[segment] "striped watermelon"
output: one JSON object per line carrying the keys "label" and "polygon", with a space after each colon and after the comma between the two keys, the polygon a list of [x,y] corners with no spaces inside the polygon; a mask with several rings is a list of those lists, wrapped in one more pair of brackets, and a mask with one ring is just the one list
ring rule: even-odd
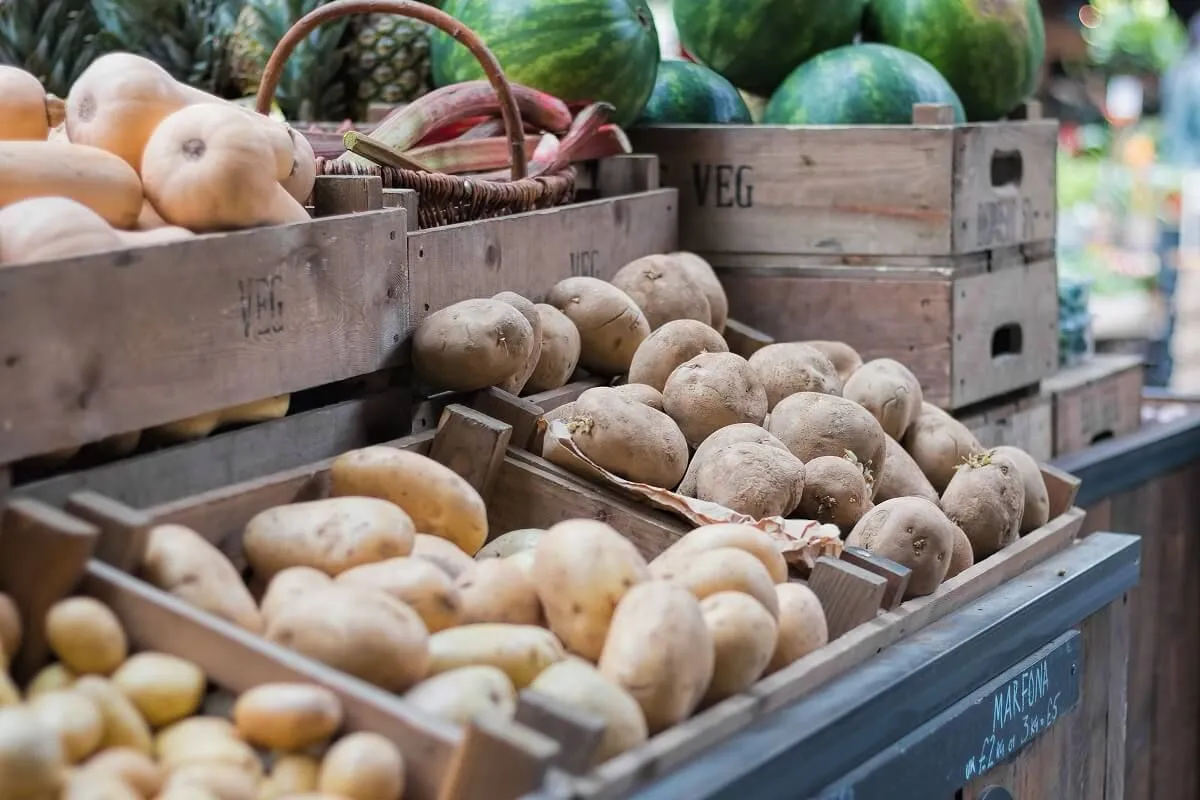
{"label": "striped watermelon", "polygon": [[677,124],[752,124],[751,114],[737,89],[721,76],[704,66],[686,60],[667,60],[660,63],[654,91],[639,120],[640,125]]}

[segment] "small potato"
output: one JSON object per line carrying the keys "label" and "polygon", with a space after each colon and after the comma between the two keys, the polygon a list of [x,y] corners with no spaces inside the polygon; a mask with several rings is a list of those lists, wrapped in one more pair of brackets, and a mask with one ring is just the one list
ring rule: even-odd
{"label": "small potato", "polygon": [[720,332],[724,331],[728,316],[728,301],[724,288],[712,267],[705,259],[693,253],[685,251],[669,253],[693,282],[700,287],[709,303],[711,327]]}
{"label": "small potato", "polygon": [[241,693],[232,711],[237,735],[255,746],[287,752],[300,750],[325,742],[340,728],[343,718],[343,710],[339,698],[330,690],[317,684],[299,682],[261,684]]}
{"label": "small potato", "polygon": [[519,566],[504,559],[487,559],[460,575],[455,584],[462,601],[462,619],[464,623],[508,623],[522,625],[539,625],[542,621],[542,608],[533,581]]}
{"label": "small potato", "polygon": [[1009,456],[993,451],[970,456],[962,468],[957,471],[942,495],[941,508],[952,522],[960,527],[971,542],[975,559],[981,561],[1018,540],[1025,503],[1023,476],[1015,463]]}
{"label": "small potato", "polygon": [[163,762],[181,760],[182,756],[199,743],[225,738],[236,738],[236,732],[232,722],[222,717],[210,716],[198,716],[185,719],[161,730],[154,739],[153,753]]}
{"label": "small potato", "polygon": [[152,748],[152,738],[150,728],[135,706],[110,680],[94,675],[84,675],[75,682],[71,691],[78,692],[92,701],[103,719],[104,730],[99,749],[117,747],[128,747],[149,754]]}
{"label": "small potato", "polygon": [[626,593],[617,606],[598,666],[601,674],[627,691],[637,701],[645,716],[649,733],[653,735],[689,717],[699,705],[713,677],[715,656],[713,637],[705,622],[699,601],[685,588],[669,581],[650,581],[635,586]]}
{"label": "small potato", "polygon": [[656,329],[638,347],[629,368],[629,383],[634,384],[644,384],[662,392],[670,375],[678,366],[703,353],[729,352],[728,345],[723,337],[714,329],[703,322],[690,319],[677,319],[666,323]]}
{"label": "small potato", "polygon": [[831,361],[843,383],[863,364],[863,360],[856,350],[844,342],[819,340],[810,340],[802,343],[819,351]]}
{"label": "small potato", "polygon": [[936,504],[922,498],[910,497],[885,501],[866,513],[850,533],[846,541],[846,545],[860,547],[907,567],[912,571],[905,593],[905,599],[932,594],[944,580],[950,564],[955,538],[954,525]]}
{"label": "small potato", "polygon": [[651,330],[645,315],[634,300],[618,287],[599,279],[590,277],[572,277],[559,282],[548,293],[547,302],[567,316],[575,325],[580,336],[581,348],[579,366],[591,373],[602,376],[616,376],[628,372],[635,351]]}
{"label": "small potato", "polygon": [[886,435],[876,419],[859,404],[841,397],[811,392],[801,392],[788,396],[772,410],[768,430],[786,444],[791,452],[808,465],[813,459],[823,456],[844,456],[847,451],[854,453],[858,461],[874,473],[882,467],[886,452]]}
{"label": "small potato", "polygon": [[312,756],[296,754],[283,754],[276,758],[269,775],[260,786],[258,800],[275,800],[301,793],[314,792],[317,786],[320,762]]}
{"label": "small potato", "polygon": [[676,368],[669,377],[663,390],[664,410],[679,426],[689,445],[696,447],[718,429],[738,423],[762,424],[767,412],[767,395],[757,375],[746,360],[732,352],[700,354]]}
{"label": "small potato", "polygon": [[54,730],[62,742],[64,753],[68,763],[78,763],[93,753],[100,744],[104,733],[104,721],[94,702],[81,693],[62,690],[45,693],[31,700],[28,706],[42,724]]}
{"label": "small potato", "polygon": [[867,362],[857,369],[844,385],[842,395],[866,408],[879,422],[886,434],[896,439],[901,439],[909,427],[921,413],[923,394],[919,381],[907,367],[895,360],[883,358]]}
{"label": "small potato", "polygon": [[486,545],[474,556],[477,561],[491,558],[506,558],[518,552],[535,548],[540,537],[545,533],[545,529],[530,528],[510,531],[497,537]]}
{"label": "small potato", "polygon": [[466,666],[491,665],[503,671],[518,689],[526,688],[544,668],[566,657],[562,645],[552,632],[536,626],[489,623],[465,625],[440,632],[430,637],[431,664],[428,675],[437,675]]}
{"label": "small potato", "polygon": [[508,676],[498,668],[487,664],[453,669],[424,680],[405,694],[404,699],[411,705],[428,714],[448,720],[464,727],[479,715],[494,715],[504,718],[513,718],[517,704],[516,690]]}
{"label": "small potato", "polygon": [[539,541],[534,553],[533,582],[550,628],[570,651],[595,662],[603,648],[613,610],[625,592],[635,584],[651,579],[648,566],[634,545],[611,527],[599,521],[581,519],[564,521],[551,527]]}
{"label": "small potato", "polygon": [[706,596],[700,604],[705,623],[713,638],[715,655],[713,675],[703,701],[711,704],[744,691],[762,676],[768,665],[776,648],[778,632],[775,618],[759,603],[749,596],[737,591],[725,591]]}
{"label": "small potato", "polygon": [[[574,443],[584,455],[601,467],[625,479],[665,488],[677,485],[685,472],[688,458],[687,442],[675,422],[665,414],[622,396],[609,387],[597,387],[586,391],[575,401],[574,415],[566,421]],[[562,450],[546,439],[544,455],[550,460],[566,468],[576,468],[576,462],[562,457]]]}
{"label": "small potato", "polygon": [[930,482],[935,491],[942,493],[950,483],[958,466],[970,456],[982,452],[983,448],[975,437],[963,424],[932,404],[925,402],[919,415],[909,428],[901,442]]}
{"label": "small potato", "polygon": [[246,525],[243,542],[246,559],[258,577],[268,580],[288,567],[308,566],[334,576],[354,567],[406,555],[411,552],[415,530],[413,521],[403,509],[393,503],[374,497],[348,497],[344,496],[284,505],[267,509],[255,515]]}
{"label": "small potato", "polygon": [[744,524],[725,523],[702,526],[691,531],[654,559],[650,565],[651,573],[656,576],[664,570],[672,570],[676,559],[689,558],[695,553],[718,548],[730,547],[745,551],[759,560],[767,570],[773,583],[784,583],[788,578],[787,564],[779,548],[771,536],[758,528]]}
{"label": "small potato", "polygon": [[312,591],[330,585],[331,579],[328,574],[312,567],[298,566],[281,570],[275,574],[268,584],[260,605],[260,611],[267,624],[284,608],[294,600]]}
{"label": "small potato", "polygon": [[224,554],[195,531],[181,525],[168,524],[154,526],[150,532],[139,574],[151,584],[194,606],[256,633],[263,631],[263,620],[255,602],[237,570]]}
{"label": "small potato", "polygon": [[532,580],[533,572],[533,565],[535,561],[535,551],[531,549],[510,555],[506,560],[518,567]]}
{"label": "small potato", "polygon": [[645,717],[636,700],[623,688],[605,677],[591,664],[579,658],[570,657],[549,667],[529,686],[532,691],[553,699],[567,707],[603,720],[607,724],[593,763],[600,764],[645,742],[649,736]]}
{"label": "small potato", "polygon": [[418,381],[437,389],[462,392],[478,390],[501,384],[526,368],[535,340],[534,332],[528,320],[511,304],[495,299],[467,299],[431,313],[418,324],[412,336],[412,361]]}
{"label": "small potato", "polygon": [[421,618],[430,634],[463,623],[463,599],[452,578],[434,563],[420,558],[407,557],[390,559],[353,568],[338,576],[338,582],[382,591],[412,608]]}
{"label": "small potato", "polygon": [[708,456],[697,471],[695,496],[756,519],[774,516],[788,516],[799,504],[805,488],[805,465],[787,450],[751,442],[742,442],[727,446]]}
{"label": "small potato", "polygon": [[777,625],[778,636],[775,648],[765,672],[770,674],[783,668],[827,644],[829,640],[826,615],[817,596],[806,584],[795,582],[776,584],[775,589],[779,605]]}
{"label": "small potato", "polygon": [[190,787],[204,789],[220,800],[256,800],[260,781],[253,775],[232,764],[219,763],[193,763],[179,766],[170,773],[164,785],[163,793],[169,793],[177,788]]}
{"label": "small potato", "polygon": [[337,583],[298,598],[271,620],[265,634],[267,639],[391,691],[403,691],[425,677],[429,661],[429,635],[420,617],[413,609],[381,591],[345,583]]}
{"label": "small potato", "polygon": [[55,603],[46,614],[45,633],[49,646],[60,661],[76,674],[111,674],[128,656],[128,641],[120,622],[112,611],[102,603],[90,597],[71,597]]}
{"label": "small potato", "polygon": [[676,559],[653,572],[655,579],[669,580],[684,586],[699,600],[723,592],[740,592],[760,602],[773,618],[778,616],[779,606],[774,584],[765,567],[753,555],[735,548],[725,547],[697,552],[689,557]]}
{"label": "small potato", "polygon": [[626,293],[644,313],[652,331],[673,320],[688,319],[700,321],[707,325],[711,322],[711,312],[706,293],[674,257],[667,255],[648,255],[627,264],[613,275],[610,283]]}
{"label": "small potato", "polygon": [[376,497],[392,502],[409,514],[417,531],[442,537],[452,542],[467,554],[472,555],[480,549],[487,539],[488,527],[486,507],[478,492],[463,478],[448,467],[419,454],[383,445],[377,445],[347,452],[334,460],[330,469],[331,495]]}
{"label": "small potato", "polygon": [[131,748],[110,748],[94,756],[81,766],[76,774],[83,775],[110,775],[129,785],[143,798],[154,798],[160,791],[165,779],[165,774],[162,768],[147,754]]}
{"label": "small potato", "polygon": [[936,503],[941,499],[915,461],[897,441],[889,436],[885,441],[886,453],[882,468],[876,472],[873,499],[878,502],[908,496],[918,496]]}
{"label": "small potato", "polygon": [[611,387],[615,393],[659,411],[663,411],[663,399],[661,393],[654,387],[638,383],[628,383]]}
{"label": "small potato", "polygon": [[551,305],[540,303],[535,305],[541,325],[541,346],[538,361],[532,374],[524,387],[526,393],[535,393],[560,388],[569,382],[579,363],[581,347],[580,334],[574,323],[563,313]]}
{"label": "small potato", "polygon": [[56,800],[143,800],[142,796],[128,783],[113,775],[95,775],[79,773],[71,773]]}
{"label": "small potato", "polygon": [[784,398],[798,392],[813,392],[835,395],[842,395],[842,381],[833,364],[823,353],[804,343],[791,342],[770,344],[761,348],[750,356],[749,363],[767,392],[768,411],[772,409]]}
{"label": "small potato", "polygon": [[855,458],[822,456],[808,462],[805,467],[805,482],[803,495],[798,508],[799,516],[825,524],[834,524],[845,530],[854,526],[864,514],[872,508],[872,491],[861,464]]}
{"label": "small potato", "polygon": [[240,739],[229,737],[216,737],[209,739],[202,739],[189,743],[188,747],[173,751],[169,756],[161,759],[162,765],[170,772],[190,764],[212,765],[216,764],[229,765],[256,779],[260,779],[263,773],[263,766],[258,754],[250,745]]}
{"label": "small potato", "polygon": [[[153,800],[224,800],[209,790],[205,788],[191,784],[182,784],[165,789]],[[297,800],[297,798],[289,798],[289,800]]]}
{"label": "small potato", "polygon": [[521,313],[532,329],[532,339],[524,366],[510,377],[497,384],[498,388],[516,395],[521,393],[538,364],[541,352],[543,334],[541,317],[534,303],[517,293],[505,291],[494,295],[492,299],[508,303]]}
{"label": "small potato", "polygon": [[31,709],[18,706],[0,709],[0,798],[19,800],[56,800],[66,775],[66,764],[60,738],[54,729],[42,723]]}
{"label": "small potato", "polygon": [[414,547],[410,557],[423,560],[433,564],[446,573],[450,578],[455,579],[465,571],[471,569],[475,563],[474,559],[452,542],[437,536],[418,533],[415,538]]}
{"label": "small potato", "polygon": [[26,696],[29,701],[43,693],[70,688],[77,678],[76,674],[60,662],[54,662],[41,669],[34,677],[26,687]]}
{"label": "small potato", "polygon": [[202,669],[195,664],[177,656],[147,651],[133,655],[112,674],[112,682],[133,704],[152,727],[163,727],[193,714],[201,707],[207,687],[207,679]]}
{"label": "small potato", "polygon": [[950,559],[950,565],[945,580],[952,578],[974,565],[974,555],[970,540],[962,530],[956,524],[954,527],[955,535],[952,553]]}
{"label": "small potato", "polygon": [[683,479],[676,490],[680,494],[691,497],[696,497],[696,472],[711,458],[724,447],[741,442],[759,443],[787,451],[786,445],[759,425],[748,423],[739,423],[719,429],[704,440],[697,448]]}
{"label": "small potato", "polygon": [[1024,535],[1046,524],[1050,517],[1049,499],[1045,479],[1036,460],[1022,449],[1010,446],[995,447],[992,452],[1009,457],[1020,473],[1024,486],[1024,505],[1019,534]]}
{"label": "small potato", "polygon": [[19,611],[14,602],[8,595],[0,592],[0,663],[2,663],[5,655],[11,660],[20,649],[22,638],[22,625]]}
{"label": "small potato", "polygon": [[340,796],[350,800],[402,800],[406,775],[404,760],[396,745],[380,734],[369,732],[357,732],[345,736],[332,746],[322,761],[318,777],[318,792]]}

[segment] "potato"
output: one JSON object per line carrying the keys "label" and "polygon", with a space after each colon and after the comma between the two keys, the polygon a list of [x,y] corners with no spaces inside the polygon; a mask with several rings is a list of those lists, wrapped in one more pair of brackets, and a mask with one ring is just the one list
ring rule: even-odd
{"label": "potato", "polygon": [[724,331],[728,316],[728,301],[724,288],[712,267],[705,259],[693,253],[685,251],[677,251],[670,254],[693,282],[700,287],[709,303],[710,315],[709,324],[720,333]]}
{"label": "potato", "polygon": [[648,566],[634,545],[606,524],[592,520],[567,520],[551,527],[539,541],[534,553],[533,580],[549,626],[569,651],[595,662],[603,648],[613,610],[621,598],[633,585],[651,579]]}
{"label": "potato", "polygon": [[834,366],[843,383],[863,364],[863,360],[857,351],[846,343],[838,341],[809,340],[802,343],[817,350],[827,357]]}
{"label": "potato", "polygon": [[298,598],[272,618],[264,636],[270,640],[389,690],[403,691],[424,677],[429,663],[429,635],[420,617],[413,609],[381,591],[346,583],[336,583]]}
{"label": "potato", "polygon": [[768,411],[772,409],[784,398],[798,392],[813,392],[835,395],[842,395],[842,380],[831,361],[823,353],[808,345],[797,342],[768,344],[751,355],[748,362],[766,391],[768,402]]}
{"label": "potato", "polygon": [[600,764],[645,742],[648,738],[647,724],[643,712],[635,699],[623,688],[605,677],[591,664],[579,658],[570,657],[544,670],[529,687],[532,691],[553,699],[566,707],[605,721],[605,729],[593,763]]}
{"label": "potato", "polygon": [[312,756],[295,754],[279,755],[275,760],[270,773],[259,789],[259,800],[275,800],[299,793],[316,791],[320,762]]}
{"label": "potato", "polygon": [[8,595],[0,592],[0,663],[4,663],[5,655],[10,660],[19,652],[22,639],[22,625],[19,611],[14,602]]}
{"label": "potato", "polygon": [[487,510],[478,492],[463,478],[448,467],[419,454],[383,445],[376,445],[348,452],[335,459],[330,468],[331,494],[335,496],[359,495],[384,499],[396,504],[410,515],[417,531],[442,537],[452,542],[470,556],[483,546],[488,534]]}
{"label": "potato", "polygon": [[864,514],[872,508],[872,491],[861,464],[851,457],[821,456],[810,460],[805,467],[805,483],[802,498],[798,507],[798,516],[824,523],[834,524],[845,530],[855,525]]}
{"label": "potato", "polygon": [[330,690],[317,684],[297,682],[260,684],[242,693],[236,701],[232,714],[238,736],[253,745],[278,751],[297,751],[319,744],[332,737],[342,724],[343,710],[339,698]]}
{"label": "potato", "polygon": [[81,766],[77,772],[80,776],[101,775],[109,775],[129,785],[143,798],[154,798],[161,790],[165,777],[163,769],[146,753],[130,748],[119,747],[108,749],[94,756]]}
{"label": "potato", "polygon": [[533,566],[535,559],[535,551],[532,549],[515,553],[505,559],[518,567],[531,579],[533,574]]}
{"label": "potato", "polygon": [[[744,691],[761,677],[769,664],[776,646],[778,633],[775,619],[756,599],[738,591],[723,591],[707,596],[700,603],[705,623],[713,638],[715,657],[713,675],[703,701],[711,704]],[[772,600],[776,596],[772,588]]]}
{"label": "potato", "polygon": [[369,732],[356,732],[344,737],[332,746],[322,761],[318,778],[318,791],[352,800],[402,800],[405,780],[405,767],[403,758],[396,745],[380,734]]}
{"label": "potato", "polygon": [[779,606],[777,625],[778,636],[774,650],[764,674],[772,674],[827,644],[829,640],[826,616],[818,597],[806,584],[797,582],[776,584],[775,589]]}
{"label": "potato", "polygon": [[618,287],[596,278],[588,277],[572,277],[559,282],[548,293],[547,302],[567,316],[575,325],[579,333],[581,345],[579,365],[589,372],[602,376],[616,376],[627,372],[638,347],[650,332],[650,326],[645,315],[632,298]]}
{"label": "potato", "polygon": [[897,441],[889,436],[885,442],[886,453],[883,465],[875,474],[875,482],[873,492],[873,499],[878,502],[908,496],[918,496],[936,503],[941,499],[915,461]]}
{"label": "potato", "polygon": [[495,666],[477,665],[453,669],[424,680],[405,694],[404,698],[412,706],[430,715],[446,719],[464,727],[479,715],[496,715],[503,718],[513,718],[517,704],[516,690],[508,676]]}
{"label": "potato", "polygon": [[441,537],[418,533],[415,538],[413,551],[410,557],[423,560],[433,564],[446,573],[450,578],[455,579],[463,572],[472,568],[475,563],[472,557],[468,555],[453,543]]}
{"label": "potato", "polygon": [[520,394],[528,382],[539,362],[541,352],[543,335],[541,317],[534,303],[517,293],[505,291],[494,295],[492,299],[507,303],[517,309],[530,325],[532,332],[532,338],[524,366],[507,379],[497,384],[498,388],[516,395]]}
{"label": "potato", "polygon": [[28,705],[41,724],[54,730],[61,740],[64,754],[68,763],[78,763],[93,753],[101,742],[104,731],[104,721],[94,702],[81,693],[61,690],[42,694],[31,700]]}
{"label": "potato", "polygon": [[[190,784],[183,784],[170,787],[157,796],[154,800],[225,800],[206,788]],[[297,800],[298,796],[288,800]]]}
{"label": "potato", "polygon": [[520,567],[503,559],[487,559],[461,574],[455,584],[462,600],[463,623],[484,623],[488,622],[534,625],[542,623],[542,608],[532,580]]}
{"label": "potato", "polygon": [[475,556],[476,561],[492,558],[506,558],[518,552],[535,548],[538,541],[545,532],[545,529],[530,528],[510,531],[497,537],[482,548]]}
{"label": "potato", "polygon": [[933,487],[939,494],[945,491],[955,473],[957,467],[973,454],[982,452],[983,448],[975,437],[963,424],[932,404],[924,402],[920,413],[907,432],[901,442]]}
{"label": "potato", "polygon": [[68,777],[64,787],[57,800],[143,800],[142,796],[126,782],[114,775],[86,775],[73,773]]}
{"label": "potato", "polygon": [[652,561],[650,565],[651,574],[656,576],[672,570],[677,559],[686,559],[699,552],[720,548],[732,547],[750,553],[763,564],[774,583],[782,583],[788,579],[787,563],[771,535],[750,525],[725,523],[702,526],[689,532]]}
{"label": "potato", "polygon": [[703,353],[729,352],[728,345],[720,333],[705,323],[691,319],[678,319],[667,322],[652,332],[638,347],[629,366],[628,379],[631,384],[644,384],[662,392],[670,375],[678,366]]}
{"label": "potato", "polygon": [[[665,414],[622,396],[609,387],[596,387],[586,391],[575,401],[574,414],[567,421],[574,443],[584,455],[601,467],[625,479],[666,488],[677,485],[685,472],[688,458],[687,442],[675,422]],[[548,438],[544,447],[544,455],[551,461],[567,468],[575,468],[575,461],[563,457],[561,450]]]}
{"label": "potato", "polygon": [[535,393],[560,388],[569,382],[579,363],[581,350],[580,334],[573,321],[555,307],[543,303],[535,304],[541,327],[541,345],[538,361],[532,374],[524,387],[526,393]]}
{"label": "potato", "polygon": [[1035,459],[1023,450],[1010,446],[1003,446],[992,449],[994,453],[1006,456],[1014,463],[1020,473],[1024,487],[1024,505],[1019,533],[1024,535],[1046,524],[1050,517],[1049,499],[1045,479]]}
{"label": "potato", "polygon": [[697,447],[686,472],[676,491],[681,494],[692,497],[696,497],[696,475],[699,469],[725,447],[742,442],[759,443],[787,451],[787,447],[779,439],[768,432],[762,426],[750,423],[739,423],[719,429],[709,436]]}
{"label": "potato", "polygon": [[162,764],[170,772],[190,764],[214,765],[218,764],[232,766],[256,779],[261,779],[263,772],[263,766],[258,754],[249,744],[237,738],[227,737],[217,737],[209,739],[200,739],[190,743],[189,747],[172,752],[170,756],[162,759]]}
{"label": "potato", "polygon": [[295,599],[311,591],[330,585],[331,579],[328,574],[312,567],[298,566],[284,569],[276,573],[267,586],[260,605],[260,611],[267,624],[284,608]]}
{"label": "potato", "polygon": [[490,623],[465,625],[439,632],[430,637],[430,675],[438,675],[461,667],[487,665],[496,667],[505,673],[518,690],[527,687],[542,670],[565,657],[562,645],[553,633],[537,626]]}
{"label": "potato", "polygon": [[70,688],[78,676],[60,662],[55,662],[42,668],[26,686],[26,697],[30,700],[42,694],[47,692]]}
{"label": "potato", "polygon": [[382,591],[412,608],[421,618],[430,634],[464,622],[462,596],[451,577],[434,563],[420,558],[407,557],[390,559],[353,568],[338,576],[337,582]]}
{"label": "potato", "polygon": [[[886,435],[876,419],[859,404],[841,397],[813,392],[800,392],[787,397],[773,409],[767,430],[776,436],[807,466],[810,461],[821,456],[844,456],[848,450],[873,473],[882,467],[886,451]],[[806,481],[812,480],[806,473]]]}
{"label": "potato", "polygon": [[701,701],[713,676],[715,656],[713,638],[705,622],[699,602],[687,589],[669,581],[651,581],[633,586],[617,605],[598,665],[601,674],[630,693],[642,709],[651,736],[689,717]]}
{"label": "potato", "polygon": [[171,772],[165,783],[163,791],[168,793],[177,788],[192,787],[204,789],[220,800],[256,800],[260,781],[253,775],[242,770],[233,764],[223,763],[193,763],[180,766]]}
{"label": "potato", "polygon": [[334,576],[354,567],[406,555],[411,552],[415,530],[413,521],[403,509],[393,503],[374,497],[335,497],[319,500],[289,504],[267,509],[255,515],[246,525],[243,546],[247,561],[258,577],[268,580],[288,567],[309,566]]}
{"label": "potato", "polygon": [[154,738],[153,753],[163,762],[181,760],[185,754],[194,748],[197,744],[225,738],[231,739],[237,737],[233,723],[226,718],[206,715],[188,718],[163,729]]}
{"label": "potato", "polygon": [[419,322],[412,336],[412,361],[418,381],[437,389],[453,391],[474,391],[501,384],[525,369],[535,341],[534,331],[528,320],[511,304],[495,299],[467,299],[433,312]]}
{"label": "potato", "polygon": [[102,717],[104,728],[100,748],[127,747],[149,754],[152,748],[152,736],[146,721],[141,715],[134,704],[108,679],[94,675],[84,675],[75,682],[71,691],[78,692],[92,701]]}
{"label": "potato", "polygon": [[181,525],[167,524],[154,526],[149,534],[146,550],[140,568],[140,575],[151,584],[194,606],[256,633],[263,631],[263,620],[255,602],[237,570],[225,555],[196,532]]}
{"label": "potato", "polygon": [[207,679],[202,669],[190,661],[170,654],[145,651],[134,655],[112,674],[112,682],[130,699],[141,714],[152,727],[163,727],[195,713],[203,702],[207,687]]}
{"label": "potato", "polygon": [[0,708],[10,706],[14,706],[21,703],[21,696],[19,688],[16,686],[9,674],[5,665],[0,661]]}
{"label": "potato", "polygon": [[716,430],[737,423],[762,424],[767,412],[767,395],[756,374],[745,359],[733,353],[720,352],[700,354],[676,368],[669,377],[663,390],[664,410],[679,426],[689,445],[695,447]]}
{"label": "potato", "polygon": [[846,539],[846,545],[860,547],[908,567],[911,572],[904,599],[932,594],[944,580],[950,564],[955,538],[954,525],[936,504],[922,498],[908,497],[884,501],[863,516]]}
{"label": "potato", "polygon": [[955,524],[954,529],[954,542],[949,567],[945,580],[952,578],[974,565],[974,555],[970,540],[962,530]]}
{"label": "potato", "polygon": [[920,414],[923,401],[923,393],[919,381],[907,367],[892,359],[882,358],[866,362],[847,379],[842,392],[843,396],[860,404],[877,419],[887,435],[899,440]]}
{"label": "potato", "polygon": [[695,496],[699,499],[712,502],[756,519],[773,516],[787,516],[797,507],[804,492],[805,480],[805,465],[788,451],[763,444],[743,441],[721,449],[706,458],[697,471]]}
{"label": "potato", "polygon": [[48,644],[58,659],[76,674],[110,674],[126,659],[128,652],[128,641],[120,622],[112,611],[102,603],[90,597],[71,597],[57,602],[48,610],[45,620],[45,632]]}
{"label": "potato", "polygon": [[638,383],[628,383],[611,387],[615,393],[659,411],[663,411],[663,398],[660,391],[651,386]]}
{"label": "potato", "polygon": [[616,272],[611,279],[612,285],[622,290],[635,302],[645,315],[652,331],[673,320],[688,319],[700,321],[707,325],[711,322],[711,312],[705,291],[690,276],[688,271],[672,256],[657,254],[645,256],[627,264]]}
{"label": "potato", "polygon": [[55,730],[41,722],[31,709],[18,706],[0,709],[0,797],[18,800],[56,800],[58,791],[65,778],[66,763],[60,738]]}
{"label": "potato", "polygon": [[957,471],[941,497],[941,508],[949,519],[961,528],[971,542],[975,560],[985,559],[1018,539],[1022,516],[1025,506],[1025,492],[1023,476],[1013,460],[1004,453],[988,452],[970,456],[962,468]]}
{"label": "potato", "polygon": [[653,578],[672,581],[685,587],[700,601],[714,594],[731,591],[744,593],[761,603],[774,619],[779,613],[778,601],[773,582],[769,573],[759,560],[745,551],[730,547],[724,547],[696,552],[690,556],[678,558],[653,571]]}

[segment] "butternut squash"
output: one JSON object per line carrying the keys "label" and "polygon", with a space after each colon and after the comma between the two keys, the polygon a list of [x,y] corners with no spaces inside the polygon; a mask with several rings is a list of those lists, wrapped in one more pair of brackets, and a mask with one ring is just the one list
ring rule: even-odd
{"label": "butternut squash", "polygon": [[14,66],[0,65],[0,140],[47,140],[51,126],[47,105],[47,97],[43,86],[35,76],[24,70]]}
{"label": "butternut squash", "polygon": [[87,207],[71,199],[60,197],[40,197],[9,204],[0,210],[0,266],[74,257],[122,248],[122,240],[103,218]]}
{"label": "butternut squash", "polygon": [[7,141],[0,144],[0,207],[35,197],[65,197],[87,206],[113,226],[128,229],[135,225],[142,206],[142,186],[135,171],[120,159],[101,149],[71,143],[42,141]]}
{"label": "butternut squash", "polygon": [[316,158],[311,144],[303,134],[289,128],[289,133],[293,141],[293,150],[294,160],[292,172],[289,176],[281,181],[284,188],[298,203],[305,204],[312,193],[316,177]]}

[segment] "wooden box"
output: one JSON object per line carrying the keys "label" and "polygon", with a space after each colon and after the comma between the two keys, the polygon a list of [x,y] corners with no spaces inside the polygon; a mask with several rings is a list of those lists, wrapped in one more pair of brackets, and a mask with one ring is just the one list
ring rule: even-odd
{"label": "wooden box", "polygon": [[1059,372],[1044,382],[1043,389],[1052,399],[1054,452],[1055,457],[1085,449],[1099,441],[1132,433],[1140,426],[1144,374],[1141,356],[1115,355],[1095,355],[1085,363]]}
{"label": "wooden box", "polygon": [[1012,398],[1006,398],[966,408],[954,414],[985,447],[1014,446],[1024,450],[1040,463],[1049,462],[1053,456],[1053,419],[1051,398],[1043,393],[1038,392]]}

